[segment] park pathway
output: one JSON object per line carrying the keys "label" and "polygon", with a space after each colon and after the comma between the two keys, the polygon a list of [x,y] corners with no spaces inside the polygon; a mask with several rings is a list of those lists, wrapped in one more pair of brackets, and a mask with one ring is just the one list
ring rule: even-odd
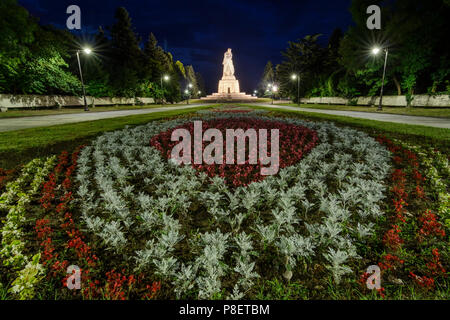
{"label": "park pathway", "polygon": [[109,111],[97,112],[93,111],[78,113],[55,115],[8,118],[0,119],[0,132],[12,131],[32,128],[66,124],[89,121],[136,115],[146,114],[174,110],[180,110],[198,107],[203,106],[207,104],[189,104],[191,105],[178,106],[162,107],[146,109],[139,109],[115,111]]}
{"label": "park pathway", "polygon": [[[180,110],[204,106],[206,104],[190,104],[192,105],[175,106],[146,109],[124,110],[119,111],[91,112],[68,114],[24,117],[16,118],[8,118],[0,119],[0,132],[4,132],[31,128],[42,127],[65,124],[128,116],[175,110]],[[260,104],[254,103],[250,105],[256,105],[265,107],[299,111],[344,116],[372,120],[388,122],[408,124],[450,129],[450,119],[430,117],[401,115],[378,113],[316,109],[304,108],[266,104]]]}
{"label": "park pathway", "polygon": [[450,129],[450,119],[433,117],[415,116],[401,115],[382,113],[376,113],[352,111],[326,110],[321,109],[303,108],[296,107],[290,106],[285,106],[266,104],[258,104],[254,103],[256,104],[251,104],[270,108],[275,108],[287,110],[291,110],[307,112],[342,116],[387,122],[400,123],[404,124],[428,126],[430,127],[443,128]]}

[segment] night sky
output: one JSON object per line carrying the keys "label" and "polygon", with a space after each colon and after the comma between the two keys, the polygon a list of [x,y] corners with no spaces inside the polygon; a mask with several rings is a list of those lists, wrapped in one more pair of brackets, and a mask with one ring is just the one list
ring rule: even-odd
{"label": "night sky", "polygon": [[256,87],[267,61],[271,60],[274,64],[281,63],[281,53],[287,46],[287,42],[296,40],[309,34],[322,33],[322,44],[326,42],[335,27],[340,27],[344,32],[352,22],[348,9],[352,0],[298,0],[294,1],[246,0],[231,0],[189,1],[165,0],[161,1],[151,0],[81,0],[17,0],[44,24],[52,24],[60,28],[65,28],[67,16],[66,9],[69,5],[75,4],[81,7],[82,32],[87,36],[95,32],[99,26],[105,27],[113,24],[114,10],[121,5],[126,8],[130,14],[135,30],[142,39],[146,40],[150,32],[154,33],[161,46],[173,54],[175,60],[181,60],[185,65],[192,64],[195,70],[201,72],[205,79],[208,92],[217,91],[217,85],[222,73],[222,64],[223,54],[227,48],[232,48],[236,74],[241,86],[241,91],[252,92]]}

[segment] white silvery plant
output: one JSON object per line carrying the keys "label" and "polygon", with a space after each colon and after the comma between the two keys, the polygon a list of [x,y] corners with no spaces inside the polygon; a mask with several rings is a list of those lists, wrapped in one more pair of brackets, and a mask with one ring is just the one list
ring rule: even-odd
{"label": "white silvery plant", "polygon": [[255,212],[256,208],[257,205],[261,198],[259,193],[255,190],[250,187],[245,189],[244,188],[243,204],[248,214],[251,214]]}
{"label": "white silvery plant", "polygon": [[374,225],[374,223],[370,222],[366,225],[358,223],[356,227],[356,231],[359,237],[362,238],[372,235],[374,231],[373,229]]}
{"label": "white silvery plant", "polygon": [[199,265],[189,265],[181,264],[180,268],[175,274],[173,283],[175,287],[174,292],[179,300],[183,294],[186,294],[186,292],[194,288],[198,266]]}
{"label": "white silvery plant", "polygon": [[233,289],[232,294],[231,294],[225,299],[230,300],[240,300],[244,298],[245,294],[241,292],[240,293],[239,286],[236,284]]}
{"label": "white silvery plant", "polygon": [[105,222],[102,218],[98,217],[93,217],[89,216],[86,212],[84,212],[82,217],[86,225],[89,230],[95,233],[100,233],[103,228]]}
{"label": "white silvery plant", "polygon": [[277,236],[277,227],[274,225],[265,225],[258,223],[256,225],[256,231],[264,242],[267,244],[270,244],[274,242]]}
{"label": "white silvery plant", "polygon": [[248,257],[250,253],[253,248],[252,239],[251,241],[251,236],[246,234],[245,232],[240,232],[242,233],[237,234],[234,238],[235,241],[240,250],[240,256],[244,258],[244,259]]}
{"label": "white silvery plant", "polygon": [[240,260],[238,260],[236,265],[233,270],[238,273],[239,273],[241,277],[239,279],[237,284],[246,290],[250,288],[253,284],[253,280],[260,277],[258,273],[254,271],[255,267],[255,262],[251,262]]}
{"label": "white silvery plant", "polygon": [[103,225],[103,229],[97,234],[104,240],[105,244],[111,246],[115,251],[120,252],[123,247],[128,243],[121,229],[120,223],[117,221],[109,221]]}
{"label": "white silvery plant", "polygon": [[301,205],[304,210],[305,218],[306,220],[308,217],[308,213],[313,207],[314,209],[315,203],[311,202],[307,199],[305,199],[301,201]]}
{"label": "white silvery plant", "polygon": [[338,285],[345,274],[352,273],[352,271],[349,267],[344,264],[347,260],[349,256],[345,251],[338,250],[334,250],[331,246],[328,250],[328,253],[324,253],[325,259],[331,264],[326,266],[332,273],[335,281]]}
{"label": "white silvery plant", "polygon": [[280,239],[276,242],[276,246],[277,246],[281,254],[286,257],[286,267],[287,271],[290,271],[296,266],[298,258],[307,258],[311,256],[314,252],[315,245],[313,243],[312,239],[307,237],[306,238],[297,234],[288,237],[284,236],[280,236]]}
{"label": "white silvery plant", "polygon": [[175,275],[177,267],[177,259],[172,256],[168,256],[160,259],[153,259],[153,262],[156,268],[155,273],[163,277],[170,279],[171,277]]}
{"label": "white silvery plant", "polygon": [[164,233],[160,236],[159,243],[163,245],[169,252],[173,250],[174,250],[175,245],[179,242],[184,238],[184,236],[179,234],[178,230],[174,229],[170,229],[165,233]]}

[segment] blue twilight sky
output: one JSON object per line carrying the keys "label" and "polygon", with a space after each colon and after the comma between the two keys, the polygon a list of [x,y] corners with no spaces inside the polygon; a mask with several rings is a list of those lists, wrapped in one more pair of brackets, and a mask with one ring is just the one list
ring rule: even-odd
{"label": "blue twilight sky", "polygon": [[251,92],[255,89],[267,61],[271,60],[275,65],[281,61],[281,53],[287,46],[287,42],[296,40],[309,34],[323,33],[322,42],[325,43],[334,29],[339,26],[344,32],[352,22],[349,10],[351,0],[216,0],[200,1],[150,0],[17,0],[44,24],[52,24],[60,28],[65,28],[67,16],[66,9],[69,5],[75,4],[80,6],[82,14],[82,33],[87,35],[95,32],[99,26],[105,27],[112,24],[115,9],[120,6],[125,7],[130,14],[135,30],[142,39],[146,40],[150,32],[154,33],[162,47],[171,52],[176,60],[182,61],[185,65],[192,64],[195,70],[201,72],[205,79],[208,91],[217,90],[216,86],[221,76],[223,54],[229,47],[233,49],[235,69],[243,91]]}

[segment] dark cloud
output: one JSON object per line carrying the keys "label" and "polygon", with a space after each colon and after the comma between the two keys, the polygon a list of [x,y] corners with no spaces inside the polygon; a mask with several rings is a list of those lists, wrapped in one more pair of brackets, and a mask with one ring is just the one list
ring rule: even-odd
{"label": "dark cloud", "polygon": [[104,27],[112,24],[115,9],[120,6],[127,7],[136,31],[144,41],[150,32],[154,33],[162,46],[172,53],[175,59],[194,66],[194,70],[202,72],[210,90],[214,90],[221,74],[221,61],[225,50],[229,47],[233,49],[237,75],[240,80],[242,89],[250,93],[256,86],[265,64],[269,60],[279,64],[281,57],[280,52],[287,47],[287,42],[301,38],[308,34],[319,33],[324,34],[323,41],[330,35],[334,28],[339,27],[345,30],[352,21],[348,9],[352,0],[306,0],[288,1],[254,0],[166,1],[120,0],[97,1],[87,0],[18,0],[24,6],[33,14],[39,17],[42,23],[51,23],[57,26],[64,26],[67,18],[66,9],[69,5],[75,4],[81,7],[84,32],[90,33],[100,26]]}

